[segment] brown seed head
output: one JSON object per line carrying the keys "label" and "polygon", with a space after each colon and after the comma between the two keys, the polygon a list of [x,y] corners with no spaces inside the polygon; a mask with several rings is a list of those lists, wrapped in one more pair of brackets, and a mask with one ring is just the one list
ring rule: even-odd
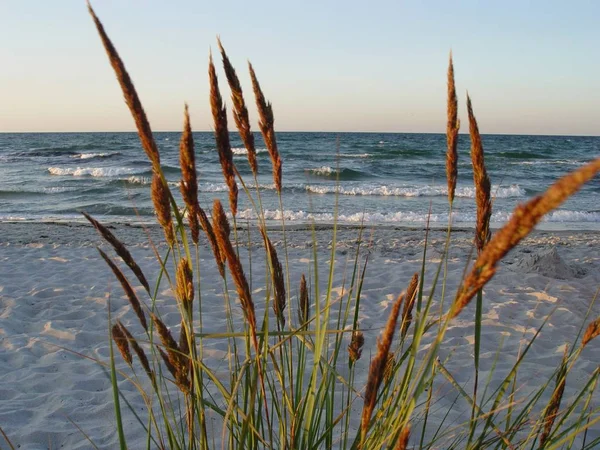
{"label": "brown seed head", "polygon": [[226,109],[223,104],[219,89],[218,80],[211,55],[209,59],[210,101],[214,124],[216,146],[224,178],[229,190],[229,200],[231,211],[234,217],[237,213],[238,189],[235,179],[235,173],[232,152],[229,139],[229,134],[227,126],[227,118]]}
{"label": "brown seed head", "polygon": [[299,305],[299,312],[300,322],[304,324],[309,321],[310,311],[310,304],[308,292],[306,279],[304,274],[302,274],[300,282]]}
{"label": "brown seed head", "polygon": [[178,265],[176,275],[176,288],[177,296],[182,303],[182,305],[190,316],[191,318],[191,309],[194,296],[193,274],[189,262],[186,258],[182,258]]}
{"label": "brown seed head", "polygon": [[273,177],[276,188],[280,194],[282,185],[282,164],[277,145],[274,127],[274,118],[271,103],[266,101],[252,66],[249,62],[249,69],[259,115],[259,127],[271,159],[273,170]]}
{"label": "brown seed head", "polygon": [[401,338],[404,339],[406,335],[411,324],[413,318],[412,313],[417,295],[418,283],[418,273],[415,273],[412,278],[407,289],[406,294],[402,316]]}
{"label": "brown seed head", "polygon": [[132,357],[129,346],[128,341],[126,337],[117,323],[112,326],[111,333],[117,347],[123,358],[127,363],[130,367],[132,364]]}
{"label": "brown seed head", "polygon": [[561,178],[540,195],[523,204],[517,206],[509,221],[498,231],[494,235],[479,255],[471,271],[465,280],[450,311],[450,318],[456,317],[470,301],[476,293],[480,289],[492,278],[496,271],[496,265],[506,254],[531,232],[544,215],[556,208],[577,191],[600,171],[600,157],[575,170]]}
{"label": "brown seed head", "polygon": [[568,348],[566,345],[563,357],[556,378],[556,385],[549,403],[545,411],[543,420],[544,422],[544,429],[540,438],[540,444],[539,448],[543,449],[552,429],[555,420],[560,408],[560,404],[563,396],[566,380],[568,357]]}
{"label": "brown seed head", "polygon": [[457,152],[458,134],[460,126],[457,111],[458,106],[454,78],[454,72],[452,58],[452,53],[450,53],[447,80],[448,97],[447,100],[447,144],[446,167],[446,171],[448,186],[448,195],[449,203],[452,204],[454,199],[457,180],[457,170],[458,156]]}
{"label": "brown seed head", "polygon": [[406,450],[409,441],[411,428],[410,422],[403,427],[402,432],[401,432],[396,445],[395,450]]}
{"label": "brown seed head", "polygon": [[148,359],[144,351],[140,346],[136,339],[132,335],[126,327],[122,323],[118,321],[117,323],[123,333],[126,337],[129,343],[138,357],[143,368],[149,378],[153,383],[155,382],[154,373],[151,369],[149,363]]}
{"label": "brown seed head", "polygon": [[184,109],[184,124],[183,131],[180,142],[180,165],[182,173],[182,178],[180,186],[181,193],[188,210],[188,218],[193,242],[197,245],[199,237],[198,208],[198,188],[195,158],[194,144],[187,103]]}
{"label": "brown seed head", "polygon": [[155,173],[154,172],[152,180],[151,195],[159,224],[161,225],[164,231],[166,240],[170,247],[175,244],[175,236],[171,214],[171,209],[167,190],[160,176]]}
{"label": "brown seed head", "polygon": [[600,317],[589,324],[584,334],[582,341],[582,348],[593,339],[599,335],[600,335]]}
{"label": "brown seed head", "polygon": [[225,274],[224,269],[224,256],[220,252],[216,238],[213,228],[204,210],[199,206],[198,215],[199,221],[201,225],[207,236],[210,245],[212,249],[215,260],[221,277],[224,277]]}
{"label": "brown seed head", "polygon": [[108,37],[101,22],[88,2],[88,9],[93,19],[118,81],[122,89],[125,101],[134,119],[140,140],[143,148],[156,171],[160,166],[160,162],[159,153],[151,131],[150,125],[136,91],[129,75],[125,67],[114,46]]}
{"label": "brown seed head", "polygon": [[254,136],[251,130],[250,125],[248,111],[244,100],[242,88],[236,73],[219,38],[218,43],[222,58],[225,72],[231,91],[231,97],[233,105],[233,114],[236,125],[243,143],[247,151],[249,164],[254,175],[256,176],[258,172]]}
{"label": "brown seed head", "polygon": [[149,285],[142,271],[135,261],[132,256],[123,243],[116,238],[109,229],[84,212],[82,213],[86,218],[96,229],[99,233],[113,248],[119,257],[123,260],[136,276],[147,292],[150,292]]}
{"label": "brown seed head", "polygon": [[188,392],[190,384],[189,380],[187,376],[188,370],[188,359],[181,351],[168,328],[160,318],[153,313],[150,314],[164,348],[164,351],[159,348],[169,371],[173,374],[176,383],[180,390],[185,393]]}
{"label": "brown seed head", "polygon": [[394,304],[381,338],[377,343],[378,351],[371,363],[364,398],[364,403],[361,420],[361,429],[362,441],[366,436],[370,421],[377,397],[377,393],[384,376],[385,368],[388,360],[388,356],[392,342],[400,310],[401,305],[405,297],[405,293],[401,293]]}
{"label": "brown seed head", "polygon": [[99,247],[98,250],[101,256],[109,266],[120,283],[140,323],[146,331],[148,330],[147,323],[144,311],[142,309],[141,304],[135,292],[122,272],[116,265]]}
{"label": "brown seed head", "polygon": [[278,321],[282,328],[285,324],[284,312],[286,305],[286,294],[283,270],[274,246],[268,237],[265,231],[261,227],[261,232],[264,238],[270,263],[273,271],[272,275],[275,297],[274,295],[273,309]]}
{"label": "brown seed head", "polygon": [[359,360],[362,354],[362,348],[364,345],[364,336],[362,332],[358,330],[354,330],[352,334],[351,341],[348,347],[349,359],[352,364]]}
{"label": "brown seed head", "polygon": [[471,141],[471,155],[476,193],[477,213],[476,236],[476,246],[479,254],[490,238],[489,224],[492,210],[491,199],[491,184],[485,167],[483,147],[476,119],[473,113],[471,101],[467,94],[467,105],[469,121],[469,129]]}
{"label": "brown seed head", "polygon": [[253,343],[258,354],[258,342],[256,338],[256,333],[257,327],[254,304],[250,293],[250,289],[240,261],[229,239],[227,232],[229,227],[226,215],[219,200],[214,200],[212,217],[213,219],[213,226],[219,247],[220,253],[225,256],[238,294],[243,311],[253,337]]}

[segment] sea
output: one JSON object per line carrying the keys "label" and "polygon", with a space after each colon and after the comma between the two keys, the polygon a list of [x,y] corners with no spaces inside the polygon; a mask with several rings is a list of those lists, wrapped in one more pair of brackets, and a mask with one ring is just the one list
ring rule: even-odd
{"label": "sea", "polygon": [[[267,221],[280,221],[282,215],[288,224],[324,223],[383,225],[402,227],[447,227],[449,211],[445,167],[446,140],[443,134],[281,132],[276,135],[283,164],[282,205],[274,187],[269,155],[259,134],[255,133],[259,168],[258,186]],[[135,133],[1,133],[0,138],[0,221],[35,222],[63,222],[82,221],[81,210],[106,223],[153,223],[154,213],[150,197],[151,167]],[[562,175],[600,156],[600,137],[505,135],[483,135],[485,161],[492,186],[493,206],[492,227],[498,227],[507,221],[516,205],[542,192]],[[600,178],[596,177],[561,207],[548,215],[538,229],[600,230]],[[220,198],[227,206],[227,188],[223,180],[212,132],[196,132],[194,136],[201,206],[210,211],[213,198]],[[475,193],[470,156],[469,136],[460,134],[459,139],[458,182],[451,220],[455,227],[473,227],[476,216]],[[165,175],[178,199],[180,177],[178,149],[180,132],[159,132],[155,135]],[[230,133],[234,162],[256,204],[256,187],[247,160],[247,155],[238,134]],[[256,221],[256,209],[239,182],[238,223]]]}

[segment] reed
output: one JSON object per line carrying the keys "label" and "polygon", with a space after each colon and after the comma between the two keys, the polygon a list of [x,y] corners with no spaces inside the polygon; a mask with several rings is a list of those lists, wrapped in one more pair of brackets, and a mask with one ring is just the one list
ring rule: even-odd
{"label": "reed", "polygon": [[117,321],[119,327],[127,339],[127,341],[136,354],[146,374],[153,384],[155,383],[155,376],[153,371],[150,367],[150,364],[145,352],[138,342],[133,336],[127,328],[121,322]]}
{"label": "reed", "polygon": [[456,317],[470,301],[476,293],[480,289],[492,278],[497,269],[497,265],[502,258],[524,238],[528,235],[546,214],[559,206],[568,198],[576,192],[587,182],[600,172],[600,158],[598,158],[562,177],[542,194],[523,204],[517,206],[510,219],[501,229],[497,231],[477,258],[472,269],[466,278],[459,292],[450,312],[450,318]]}
{"label": "reed", "polygon": [[266,100],[259,83],[252,65],[249,62],[249,70],[255,96],[257,108],[259,115],[259,127],[271,160],[274,184],[278,193],[281,193],[282,183],[282,162],[279,154],[274,127],[274,117],[271,103]]}
{"label": "reed", "polygon": [[360,359],[362,354],[362,349],[364,345],[365,340],[364,339],[364,335],[360,330],[355,330],[352,334],[351,341],[348,347],[349,359],[351,363],[354,363]]}
{"label": "reed", "polygon": [[[297,298],[298,322],[284,319],[290,288],[290,268],[282,266],[268,229],[260,221],[258,230],[267,249],[263,277],[246,270],[235,227],[238,201],[237,178],[245,186],[233,163],[226,116],[212,56],[209,61],[210,101],[215,130],[215,140],[233,214],[233,231],[220,200],[214,200],[211,221],[199,204],[193,138],[186,104],[180,145],[181,193],[187,210],[192,243],[199,244],[199,229],[203,228],[222,279],[226,330],[213,333],[203,331],[201,294],[204,290],[198,246],[194,260],[185,237],[188,233],[161,170],[159,157],[146,119],[130,79],[99,21],[89,8],[134,117],[145,150],[153,164],[152,196],[159,222],[170,246],[165,258],[158,257],[160,270],[152,300],[151,322],[146,323],[145,309],[124,274],[104,252],[99,253],[117,277],[138,319],[147,332],[149,355],[119,320],[111,329],[112,339],[130,367],[135,353],[152,384],[151,396],[133,379],[145,398],[156,402],[148,408],[147,442],[158,442],[157,448],[186,448],[204,450],[215,447],[220,434],[222,448],[314,448],[393,449],[476,448],[535,448],[536,442],[542,447],[555,448],[579,435],[600,422],[597,409],[590,407],[598,373],[591,377],[574,400],[565,395],[566,374],[585,346],[600,333],[600,318],[589,324],[576,351],[565,353],[554,378],[541,383],[535,392],[516,401],[518,369],[542,327],[528,343],[498,388],[469,393],[439,358],[449,324],[493,276],[501,259],[531,231],[544,215],[555,208],[600,171],[600,158],[563,177],[543,194],[518,207],[508,223],[490,238],[491,186],[484,163],[483,148],[470,100],[467,96],[477,208],[476,239],[477,259],[459,289],[447,315],[443,316],[443,298],[436,291],[439,276],[448,257],[452,225],[450,220],[445,250],[433,279],[427,279],[427,236],[420,273],[413,274],[406,291],[395,299],[371,361],[365,361],[365,328],[363,283],[367,275],[367,257],[361,271],[359,247],[348,282],[344,274],[341,293],[336,299],[334,282],[335,228],[327,279],[323,283],[315,238],[313,244],[311,287],[301,273]],[[431,438],[428,434],[428,417],[434,407],[434,389],[441,374],[446,380],[444,387],[472,406],[472,419],[463,425],[448,424],[449,410]],[[450,55],[447,77],[447,156],[448,200],[452,211],[457,179],[457,145],[459,125],[453,63]],[[220,41],[217,41],[232,94],[233,112],[256,181],[258,173],[253,137],[240,81]],[[273,178],[281,203],[282,165],[277,146],[272,107],[265,99],[251,64],[249,68],[259,117],[259,127],[272,162]],[[168,283],[175,296],[181,311],[179,339],[159,316],[160,285]],[[107,228],[85,215],[104,239],[108,241],[150,294],[148,283],[126,248]],[[226,358],[214,364],[206,349],[210,340],[216,339],[228,349]],[[125,392],[119,390],[111,345],[111,377],[116,405]],[[231,311],[231,281],[235,287],[243,315]],[[116,407],[121,448],[126,448],[121,416]],[[263,210],[248,190],[244,189],[259,218]],[[552,396],[547,405],[541,405],[540,397],[553,384]],[[475,315],[476,330],[481,330],[482,311]],[[363,401],[358,424],[356,403]],[[249,237],[248,256],[252,262],[252,243]],[[400,339],[392,352],[397,327]],[[360,377],[368,364],[366,383]],[[439,316],[432,311],[439,300]],[[441,280],[445,289],[447,271]],[[285,250],[286,229],[282,227]],[[474,348],[475,361],[480,350]]]}
{"label": "reed", "polygon": [[117,323],[112,326],[111,330],[111,334],[114,341],[117,347],[123,358],[127,363],[130,367],[132,364],[132,357],[130,349],[126,335],[123,332],[119,324]]}
{"label": "reed", "polygon": [[418,273],[415,273],[412,278],[406,291],[406,293],[402,315],[401,338],[404,339],[412,322],[413,317],[412,313],[415,303],[417,297],[418,283],[419,279],[418,277]]}
{"label": "reed", "polygon": [[171,208],[168,193],[168,189],[165,185],[165,181],[156,173],[154,173],[152,178],[151,195],[158,221],[163,229],[167,243],[172,247],[176,244],[176,240],[171,213]]}
{"label": "reed", "polygon": [[396,299],[382,335],[381,339],[378,339],[377,346],[378,350],[370,365],[369,373],[366,385],[364,397],[364,404],[361,419],[361,443],[365,440],[371,418],[376,401],[378,390],[384,377],[385,369],[388,362],[388,356],[393,339],[401,305],[405,297],[405,292]]}
{"label": "reed", "polygon": [[248,111],[245,102],[242,89],[241,84],[235,70],[228,57],[220,39],[217,40],[222,59],[224,69],[230,88],[233,107],[233,114],[234,120],[242,141],[247,151],[248,161],[253,174],[256,178],[258,174],[258,168],[254,138],[250,124]]}
{"label": "reed", "polygon": [[259,347],[257,337],[257,324],[254,304],[252,299],[248,282],[244,272],[243,267],[229,239],[229,224],[222,206],[219,200],[215,200],[213,206],[213,225],[219,247],[220,253],[225,256],[239,297],[243,312],[251,332],[253,345],[258,355]]}
{"label": "reed", "polygon": [[145,314],[142,308],[141,303],[127,279],[121,271],[107,255],[102,250],[98,248],[98,251],[102,257],[111,269],[119,282],[127,297],[140,323],[146,331],[148,331],[148,327]]}
{"label": "reed", "polygon": [[277,252],[266,232],[267,231],[261,230],[267,247],[267,253],[272,270],[272,274],[274,291],[274,295],[273,310],[282,329],[285,324],[285,320],[284,311],[286,307],[286,294],[283,269],[278,257]]}
{"label": "reed", "polygon": [[150,293],[149,284],[144,274],[129,251],[123,243],[117,238],[113,234],[110,230],[85,212],[81,212],[84,216],[94,227],[99,233],[103,239],[111,245],[117,254],[132,271],[148,293]]}
{"label": "reed", "polygon": [[235,172],[233,160],[233,154],[231,148],[227,123],[227,115],[225,106],[223,105],[214,64],[211,55],[209,61],[210,102],[214,125],[214,130],[216,146],[225,181],[229,190],[229,201],[231,210],[234,217],[237,213],[238,189],[235,177]]}
{"label": "reed", "polygon": [[155,171],[160,169],[160,156],[146,115],[132,81],[125,67],[114,46],[106,33],[102,24],[96,15],[88,1],[88,10],[93,20],[112,67],[123,92],[124,98],[127,105],[135,122],[139,137],[143,148],[151,162]]}
{"label": "reed", "polygon": [[182,175],[180,186],[181,194],[188,211],[188,217],[192,239],[195,244],[198,244],[199,234],[199,218],[198,187],[195,157],[194,142],[190,122],[189,112],[187,103],[185,104],[184,111],[184,124],[183,131],[180,142],[180,164]]}
{"label": "reed", "polygon": [[492,211],[491,198],[491,183],[485,167],[483,146],[476,119],[474,115],[470,98],[467,94],[467,106],[469,121],[469,132],[471,140],[471,155],[476,193],[477,215],[475,240],[478,253],[480,253],[490,238],[489,224]]}
{"label": "reed", "polygon": [[447,77],[447,127],[446,132],[447,144],[446,171],[448,186],[448,199],[451,206],[454,200],[458,172],[457,168],[458,164],[458,155],[457,151],[458,139],[458,134],[460,126],[460,122],[458,118],[458,106],[454,76],[454,70],[452,58],[452,53],[450,53]]}
{"label": "reed", "polygon": [[543,419],[544,428],[540,437],[540,443],[539,448],[543,449],[547,441],[553,426],[558,412],[560,408],[561,401],[563,396],[566,382],[567,368],[569,354],[567,345],[557,374],[555,387],[552,396],[544,414]]}

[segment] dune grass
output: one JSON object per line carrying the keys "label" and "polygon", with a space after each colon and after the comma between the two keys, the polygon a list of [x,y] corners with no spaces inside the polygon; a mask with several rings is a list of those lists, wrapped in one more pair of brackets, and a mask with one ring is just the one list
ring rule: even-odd
{"label": "dune grass", "polygon": [[[218,44],[231,94],[235,123],[246,149],[257,192],[250,190],[233,163],[226,112],[212,56],[209,61],[210,98],[216,146],[229,192],[229,211],[216,199],[209,218],[199,203],[193,139],[187,104],[180,147],[182,178],[180,185],[184,205],[178,205],[161,169],[159,151],[138,95],[125,67],[97,16],[89,9],[138,130],[140,141],[153,167],[152,200],[169,249],[164,255],[156,254],[160,275],[153,288],[127,249],[104,225],[85,215],[143,287],[144,298],[140,298],[117,261],[99,250],[126,293],[139,326],[131,330],[119,322],[111,324],[111,336],[132,373],[117,372],[111,344],[111,375],[120,448],[127,448],[127,433],[121,418],[130,406],[121,402],[118,380],[134,382],[147,406],[147,417],[136,416],[147,437],[145,447],[177,449],[242,448],[304,449],[313,448],[389,449],[478,448],[572,448],[576,444],[592,449],[600,442],[586,441],[586,431],[600,422],[600,412],[591,402],[600,372],[596,369],[574,398],[563,399],[567,373],[587,344],[600,334],[600,317],[574,337],[550,380],[541,380],[534,391],[523,395],[516,386],[519,370],[543,325],[521,351],[498,387],[480,379],[479,368],[483,297],[482,288],[493,277],[502,258],[535,228],[536,224],[600,171],[599,158],[557,180],[546,192],[517,207],[508,223],[492,235],[489,228],[492,205],[490,181],[485,168],[483,146],[469,97],[467,101],[478,218],[474,235],[476,257],[454,295],[446,291],[447,267],[452,225],[449,221],[445,252],[426,293],[424,285],[427,246],[414,276],[396,298],[373,353],[366,382],[357,372],[358,362],[369,354],[359,319],[362,284],[368,276],[368,256],[363,253],[361,229],[341,295],[333,286],[336,257],[336,223],[329,261],[318,260],[316,238],[310,256],[313,273],[290,275],[288,255],[277,253],[265,221],[256,177],[259,169],[247,108],[239,78],[220,40]],[[448,328],[475,297],[476,305],[474,319],[474,389],[468,393],[439,357]],[[222,281],[227,326],[222,332],[209,334],[203,330],[201,269],[202,233],[209,244]],[[273,177],[283,211],[282,162],[277,146],[272,105],[266,99],[251,63],[249,73],[256,101],[260,129],[268,150]],[[257,257],[266,260],[265,273],[253,273],[239,253],[244,239],[235,219],[239,194],[247,196],[255,211],[263,249]],[[457,145],[459,125],[452,58],[448,70],[447,164],[449,212],[452,208],[457,177]],[[451,384],[457,396],[470,404],[470,418],[459,424],[430,420],[434,385],[441,381]],[[173,289],[181,317],[179,327],[169,329],[155,304],[162,283]],[[227,343],[227,377],[223,377],[205,354],[205,345],[215,339]],[[264,280],[264,294],[254,295],[248,279]],[[299,286],[292,286],[290,279],[301,279]],[[243,315],[233,313],[238,302]]]}

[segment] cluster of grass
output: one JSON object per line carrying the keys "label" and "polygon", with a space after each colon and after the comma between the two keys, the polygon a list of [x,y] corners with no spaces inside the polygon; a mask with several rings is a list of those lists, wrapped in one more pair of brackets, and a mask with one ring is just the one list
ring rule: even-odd
{"label": "cluster of grass", "polygon": [[[155,254],[161,271],[153,288],[127,249],[105,226],[86,215],[142,286],[145,299],[140,298],[119,265],[103,251],[99,251],[122,286],[141,327],[133,331],[118,321],[111,326],[112,340],[132,372],[117,372],[112,341],[110,366],[120,447],[127,448],[121,408],[129,408],[147,434],[147,448],[199,449],[216,448],[340,448],[367,449],[444,448],[571,448],[576,444],[588,449],[600,444],[599,439],[586,441],[586,431],[600,422],[599,411],[591,403],[600,372],[596,369],[574,397],[563,400],[567,372],[576,362],[584,346],[600,334],[600,318],[592,322],[575,337],[552,376],[527,394],[518,391],[517,374],[541,328],[522,350],[498,387],[479,381],[483,287],[492,278],[501,259],[534,229],[536,224],[600,171],[600,158],[564,176],[542,194],[517,207],[508,223],[492,235],[489,224],[492,209],[491,184],[485,168],[483,147],[470,99],[467,103],[477,209],[475,237],[476,257],[453,296],[446,292],[448,250],[451,244],[451,221],[448,227],[446,250],[426,293],[424,287],[426,252],[413,278],[395,301],[370,362],[366,385],[356,369],[364,351],[365,339],[358,319],[368,258],[361,259],[360,237],[346,286],[340,296],[333,288],[337,229],[334,223],[331,257],[327,263],[319,261],[313,245],[311,283],[301,273],[299,286],[292,286],[287,253],[278,254],[265,223],[257,180],[258,162],[241,83],[220,41],[219,49],[230,90],[235,123],[247,152],[256,192],[247,186],[233,163],[226,115],[212,58],[209,62],[210,98],[216,145],[229,193],[229,219],[221,202],[215,199],[210,217],[199,204],[193,139],[186,105],[180,146],[181,194],[185,205],[178,205],[165,179],[150,126],[126,68],[90,6],[91,13],[136,124],[143,148],[153,166],[152,199],[169,248],[165,255]],[[437,356],[451,322],[475,298],[473,390],[467,393]],[[256,210],[266,263],[264,298],[253,296],[240,253],[241,241],[236,224],[238,184]],[[206,238],[223,285],[227,328],[218,334],[204,333],[200,255]],[[259,127],[268,151],[282,211],[282,164],[276,141],[273,113],[250,64],[249,70],[259,117]],[[471,406],[470,418],[460,425],[429,421],[434,385],[441,377]],[[451,213],[457,176],[457,143],[459,126],[453,68],[451,58],[448,71],[447,173],[449,209]],[[165,324],[156,305],[160,283],[166,283],[173,289],[181,315],[179,336]],[[224,378],[204,355],[205,345],[215,338],[227,344],[228,375]],[[134,382],[147,406],[147,417],[139,417],[119,389],[118,378]],[[244,315],[234,314],[234,304],[238,302]],[[325,267],[327,280],[318,280]],[[280,226],[285,241],[285,221]]]}

